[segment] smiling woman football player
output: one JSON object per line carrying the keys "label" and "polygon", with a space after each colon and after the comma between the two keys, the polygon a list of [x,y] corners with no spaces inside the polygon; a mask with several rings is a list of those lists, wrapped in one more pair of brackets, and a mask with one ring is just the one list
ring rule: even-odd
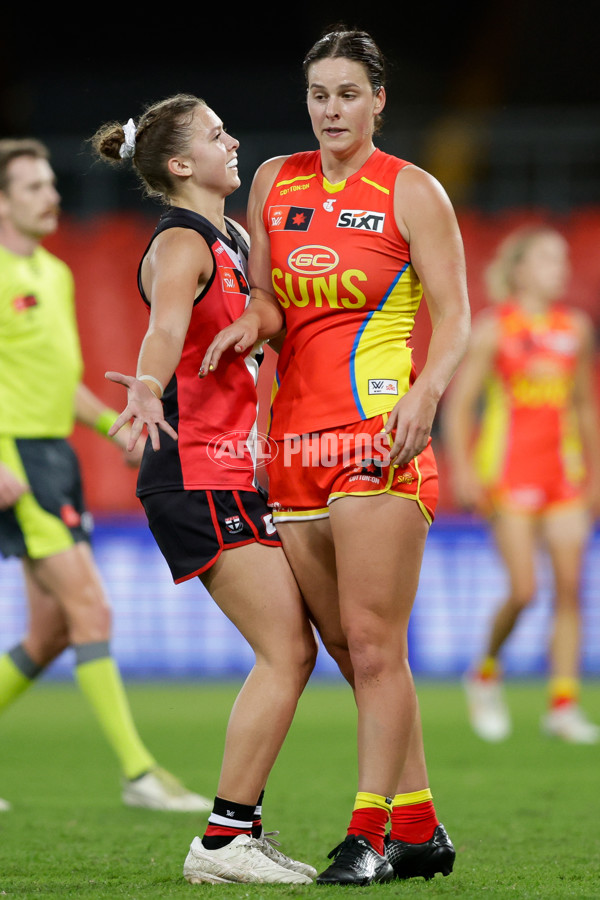
{"label": "smiling woman football player", "polygon": [[149,107],[136,124],[102,126],[92,140],[99,156],[117,162],[130,158],[147,191],[167,204],[139,265],[138,286],[149,313],[149,325],[139,352],[137,377],[110,372],[106,376],[128,388],[128,403],[110,431],[114,433],[132,419],[131,444],[147,426],[148,437],[138,479],[138,491],[151,529],[177,583],[198,576],[217,603],[251,645],[257,659],[232,709],[217,795],[204,837],[195,837],[184,865],[184,876],[192,883],[211,882],[310,883],[316,870],[277,851],[264,836],[256,812],[268,776],[292,720],[298,700],[314,666],[317,648],[307,614],[263,497],[257,488],[251,442],[242,443],[246,451],[231,467],[210,449],[215,438],[229,432],[251,434],[257,418],[257,348],[251,346],[245,355],[227,354],[218,378],[206,383],[197,378],[199,346],[205,346],[219,329],[241,314],[249,298],[246,276],[247,241],[243,230],[224,215],[225,198],[240,186],[237,164],[238,141],[228,134],[216,113],[195,96],[177,95]]}

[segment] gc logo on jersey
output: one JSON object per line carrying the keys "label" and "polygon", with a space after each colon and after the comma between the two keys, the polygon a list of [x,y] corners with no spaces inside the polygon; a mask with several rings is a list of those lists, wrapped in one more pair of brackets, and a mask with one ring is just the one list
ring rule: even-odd
{"label": "gc logo on jersey", "polygon": [[306,245],[302,247],[297,248],[289,254],[287,261],[290,268],[295,272],[305,275],[322,275],[334,269],[339,264],[339,257],[336,251],[322,245]]}
{"label": "gc logo on jersey", "polygon": [[269,207],[268,214],[268,231],[307,231],[310,225],[315,209],[284,205]]}
{"label": "gc logo on jersey", "polygon": [[347,228],[363,230],[379,233],[383,232],[385,220],[385,213],[363,210],[341,210],[338,218],[337,225],[338,228]]}

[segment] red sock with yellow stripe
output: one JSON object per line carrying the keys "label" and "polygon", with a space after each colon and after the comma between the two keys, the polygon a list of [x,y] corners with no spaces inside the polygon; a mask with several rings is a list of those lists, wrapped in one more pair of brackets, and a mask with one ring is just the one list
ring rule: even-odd
{"label": "red sock with yellow stripe", "polygon": [[431,839],[436,828],[439,823],[435,810],[430,789],[425,789],[420,791],[397,795],[393,798],[391,814],[391,829],[390,836],[392,840],[399,840],[409,843],[423,843]]}
{"label": "red sock with yellow stripe", "polygon": [[390,816],[391,804],[391,799],[378,795],[365,792],[357,792],[355,800],[354,808],[347,834],[362,835],[369,841],[372,846],[382,856],[384,852],[384,840],[386,828]]}

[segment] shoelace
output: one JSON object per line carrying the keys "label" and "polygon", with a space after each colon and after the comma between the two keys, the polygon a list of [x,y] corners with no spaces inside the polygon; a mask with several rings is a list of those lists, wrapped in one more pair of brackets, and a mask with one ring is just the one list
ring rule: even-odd
{"label": "shoelace", "polygon": [[177,778],[167,771],[159,767],[151,771],[169,794],[174,797],[181,797],[188,793],[187,789],[184,786]]}
{"label": "shoelace", "polygon": [[355,856],[354,845],[359,842],[363,847],[363,842],[358,839],[355,835],[352,835],[347,837],[328,854],[328,858],[334,858],[339,862],[345,862],[347,857],[349,862],[354,862],[356,857]]}
{"label": "shoelace", "polygon": [[281,846],[281,843],[274,838],[281,832],[277,831],[265,832],[263,831],[259,840],[265,840],[270,844],[275,847]]}

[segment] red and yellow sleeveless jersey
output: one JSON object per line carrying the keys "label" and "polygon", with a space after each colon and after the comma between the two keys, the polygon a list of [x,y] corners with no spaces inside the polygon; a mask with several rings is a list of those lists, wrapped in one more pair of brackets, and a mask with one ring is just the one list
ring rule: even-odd
{"label": "red and yellow sleeveless jersey", "polygon": [[271,435],[278,440],[291,433],[300,434],[360,421],[389,411],[407,390],[413,376],[412,352],[408,344],[422,295],[421,285],[411,264],[409,247],[397,228],[394,212],[394,191],[397,173],[409,163],[376,149],[358,172],[334,186],[323,177],[319,150],[294,154],[283,163],[264,205],[263,220],[270,238],[273,288],[285,315],[286,336],[279,356],[276,391],[272,406]]}
{"label": "red and yellow sleeveless jersey", "polygon": [[[199,366],[208,345],[218,332],[241,315],[249,299],[249,288],[246,276],[247,250],[244,240],[231,223],[227,223],[228,235],[223,235],[208,220],[192,211],[174,207],[161,216],[149,245],[163,231],[171,227],[189,228],[199,233],[209,245],[214,262],[213,273],[203,291],[195,301],[180,360],[162,398],[166,420],[178,434],[177,442],[160,430],[160,451],[154,451],[148,439],[138,475],[137,496],[166,490],[255,489],[257,397],[258,362],[253,352],[244,358],[231,349],[225,352],[215,375],[202,379],[198,377]],[[144,302],[149,305],[138,275],[138,285]]]}
{"label": "red and yellow sleeveless jersey", "polygon": [[580,483],[584,474],[581,449],[572,401],[572,393],[580,343],[573,316],[567,307],[556,304],[543,314],[530,315],[515,305],[508,303],[497,308],[500,339],[492,376],[488,383],[481,430],[476,448],[475,459],[478,472],[483,482],[491,487],[520,486],[523,490],[561,479],[572,485]]}

